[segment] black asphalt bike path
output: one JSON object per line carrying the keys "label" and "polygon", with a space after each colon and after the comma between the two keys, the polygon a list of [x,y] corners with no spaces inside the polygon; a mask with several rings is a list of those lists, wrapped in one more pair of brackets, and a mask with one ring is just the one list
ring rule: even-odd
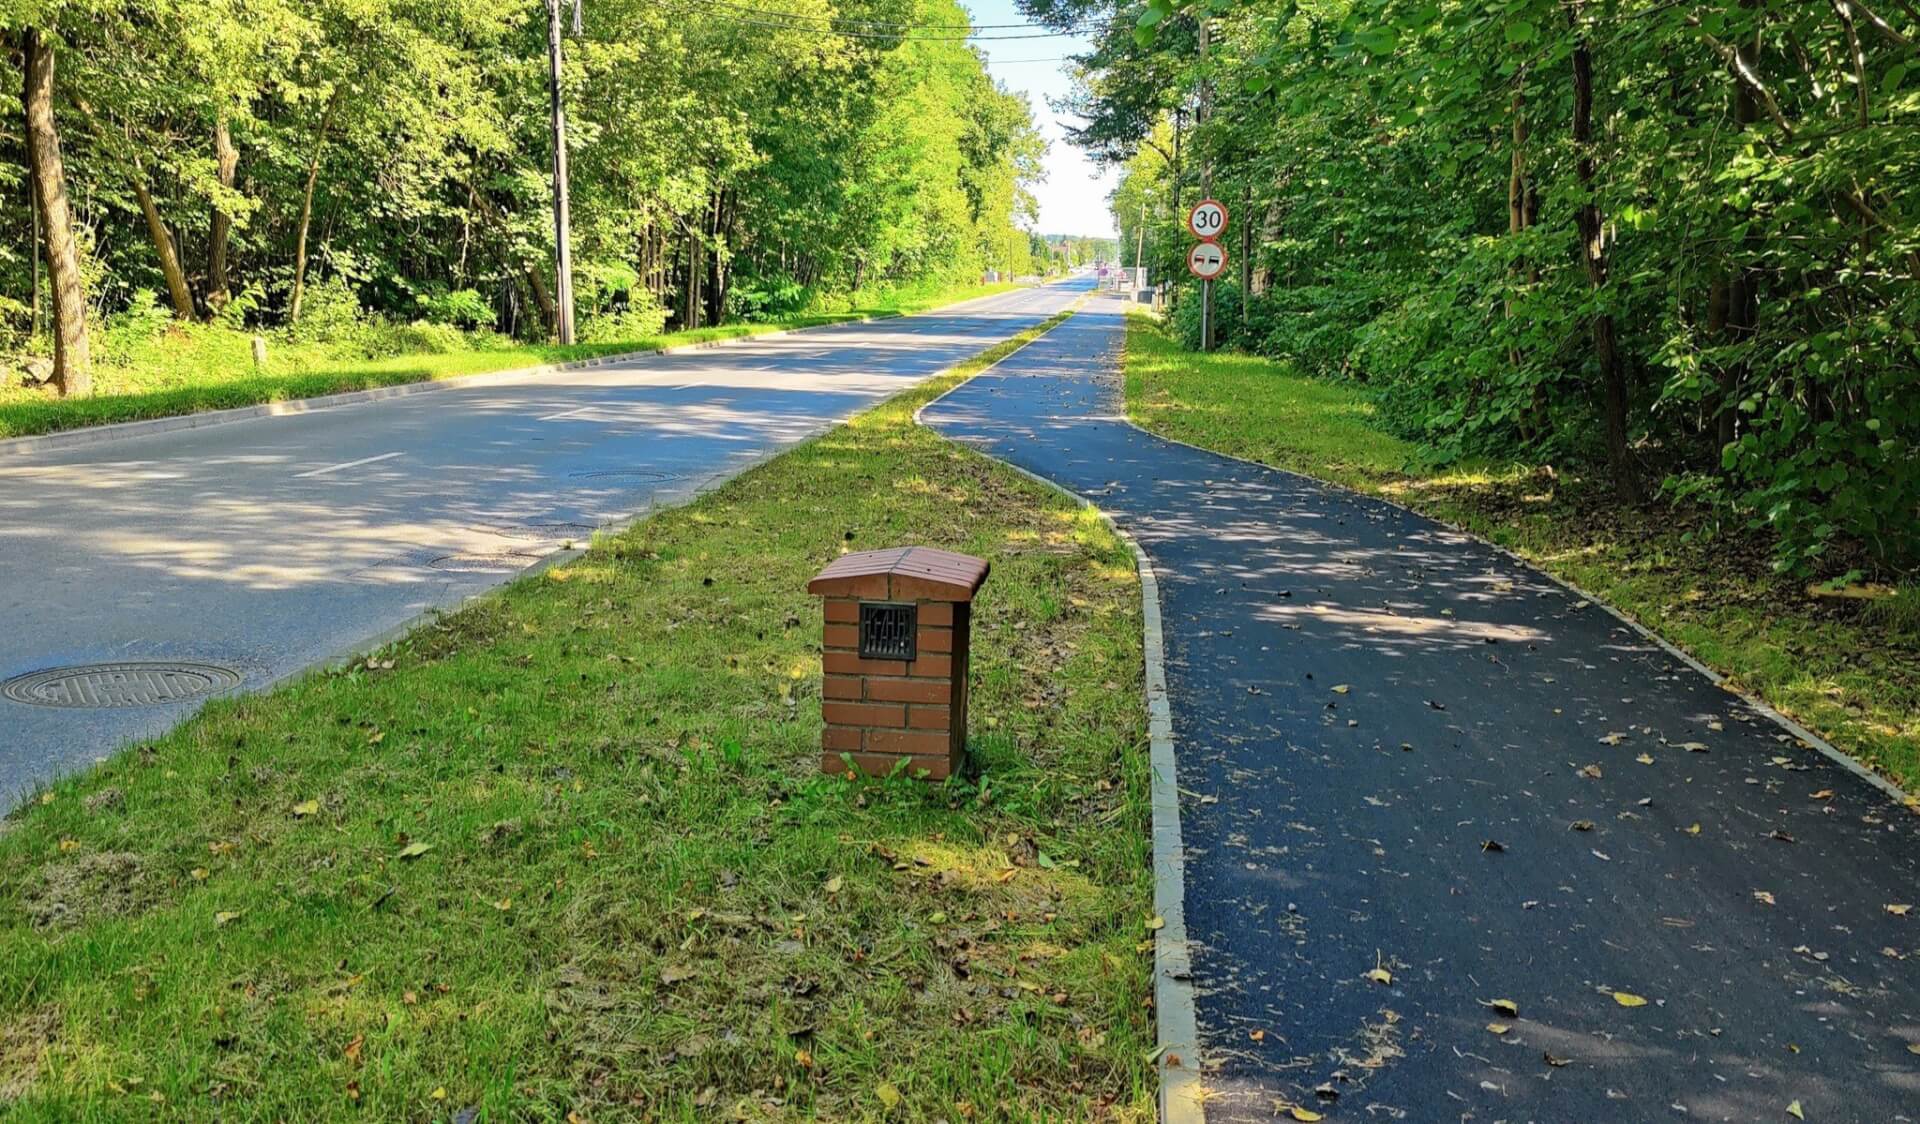
{"label": "black asphalt bike path", "polygon": [[[1335,1120],[1490,1121],[1787,1120],[1920,1121],[1920,817],[1595,605],[1490,546],[1399,508],[1304,478],[1162,440],[1125,423],[1117,370],[1124,329],[1119,302],[1104,300],[923,412],[927,425],[1097,502],[1148,552],[1160,586],[1185,848],[1186,903],[1210,1122],[1268,1120],[1292,1104]],[[1487,1004],[1511,1000],[1516,1018]]]}

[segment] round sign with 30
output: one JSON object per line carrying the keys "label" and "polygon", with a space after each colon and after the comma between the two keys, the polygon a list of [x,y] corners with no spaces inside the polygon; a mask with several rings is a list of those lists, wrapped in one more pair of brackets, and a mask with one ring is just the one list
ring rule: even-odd
{"label": "round sign with 30", "polygon": [[1197,238],[1208,241],[1218,239],[1226,230],[1229,216],[1226,207],[1216,200],[1206,199],[1196,204],[1189,213],[1188,224],[1190,232]]}

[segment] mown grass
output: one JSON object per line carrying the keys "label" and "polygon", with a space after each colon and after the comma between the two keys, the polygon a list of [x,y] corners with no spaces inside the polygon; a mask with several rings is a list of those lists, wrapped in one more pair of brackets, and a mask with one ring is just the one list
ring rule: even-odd
{"label": "mown grass", "polygon": [[1125,389],[1130,413],[1140,425],[1175,438],[1386,497],[1482,535],[1594,593],[1911,791],[1920,780],[1920,612],[1910,589],[1888,602],[1868,603],[1809,597],[1804,585],[1773,574],[1763,541],[1740,526],[1717,525],[1703,511],[1669,503],[1627,510],[1614,503],[1600,482],[1523,465],[1421,469],[1415,448],[1380,430],[1362,387],[1300,376],[1281,363],[1240,354],[1187,352],[1150,319],[1136,314],[1128,323]]}
{"label": "mown grass", "polygon": [[[0,1112],[10,1120],[1123,1120],[1151,1118],[1148,802],[1137,581],[1128,552],[1095,518],[1048,490],[913,425],[911,411],[957,379],[949,375],[867,413],[699,500],[596,544],[582,560],[512,585],[350,669],[211,707],[181,729],[29,799],[0,836]],[[819,774],[819,608],[804,583],[842,550],[927,542],[989,557],[994,570],[975,608],[974,778],[935,786]]]}
{"label": "mown grass", "polygon": [[452,351],[406,354],[374,359],[342,356],[338,348],[322,343],[276,339],[269,345],[267,365],[257,371],[252,363],[251,334],[202,324],[167,328],[155,339],[135,347],[118,363],[105,358],[96,364],[93,393],[86,398],[62,399],[48,389],[0,384],[0,439],[151,418],[173,416],[442,379],[838,323],[879,316],[904,315],[1017,287],[1009,282],[953,288],[913,288],[865,295],[843,311],[811,312],[763,322],[742,322],[616,341],[566,346],[516,343],[503,337],[469,337],[474,346]]}

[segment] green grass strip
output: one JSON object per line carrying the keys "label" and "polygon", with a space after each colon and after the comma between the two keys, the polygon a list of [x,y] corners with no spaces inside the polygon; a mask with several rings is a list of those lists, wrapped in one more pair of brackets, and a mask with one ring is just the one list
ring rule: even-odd
{"label": "green grass strip", "polygon": [[[218,702],[181,728],[29,799],[0,837],[0,1108],[11,1120],[440,1120],[474,1107],[488,1120],[748,1119],[1152,1119],[1148,811],[1138,588],[1130,552],[1086,509],[911,422],[914,409],[1039,331],[1032,331],[681,507],[598,542],[581,560],[508,586],[349,670],[307,677],[271,694]],[[907,780],[853,782],[819,774],[819,608],[804,583],[841,551],[920,542],[989,557],[994,570],[975,607],[973,718],[980,778],[933,787]]]}

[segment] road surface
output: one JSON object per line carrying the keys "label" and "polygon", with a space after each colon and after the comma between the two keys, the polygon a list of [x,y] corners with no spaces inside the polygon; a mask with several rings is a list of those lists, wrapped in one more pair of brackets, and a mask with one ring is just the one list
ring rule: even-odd
{"label": "road surface", "polygon": [[1104,300],[923,412],[926,424],[1094,499],[1149,553],[1160,587],[1186,861],[1184,896],[1210,1123],[1283,1119],[1421,1121],[1913,1121],[1920,1118],[1920,818],[1584,599],[1485,544],[1380,501],[1156,438],[1125,423],[1115,369],[1123,329],[1115,302]]}
{"label": "road surface", "polygon": [[[0,681],[0,811],[37,783],[169,728],[202,704],[195,689],[252,690],[353,650],[429,609],[455,604],[603,527],[691,493],[1044,319],[1073,301],[1089,283],[1075,282],[999,295],[921,316],[842,326],[575,371],[36,453],[0,453]],[[109,665],[97,674],[68,676],[63,669]],[[155,660],[189,665],[168,673],[147,666]],[[137,697],[177,701],[122,706]]]}

